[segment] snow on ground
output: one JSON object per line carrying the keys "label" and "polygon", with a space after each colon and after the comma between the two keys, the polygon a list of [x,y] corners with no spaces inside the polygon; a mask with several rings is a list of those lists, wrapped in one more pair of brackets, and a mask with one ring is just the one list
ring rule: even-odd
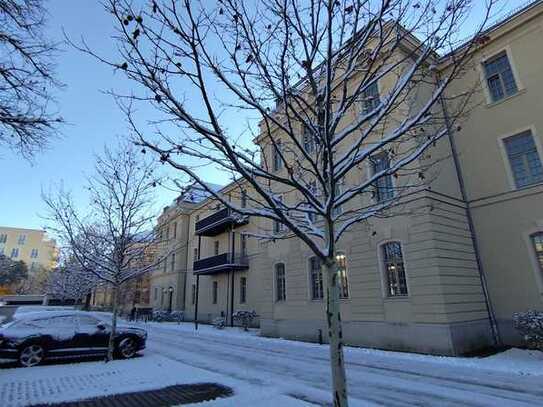
{"label": "snow on ground", "polygon": [[[0,369],[0,406],[19,407],[38,402],[67,401],[89,397],[165,387],[170,385],[203,382],[215,382],[232,387],[235,393],[234,397],[202,403],[198,406],[287,406],[329,405],[331,401],[328,346],[259,336],[258,329],[245,332],[239,328],[226,328],[220,331],[209,325],[200,325],[196,332],[192,323],[150,323],[136,324],[147,329],[149,336],[143,357],[126,361],[96,362],[42,366],[28,369]],[[543,372],[543,352],[514,349],[485,358],[454,358],[346,347],[345,353],[351,406],[387,405],[396,407],[416,405],[465,406],[524,406],[543,405],[543,390],[541,383]]]}
{"label": "snow on ground", "polygon": [[[345,350],[346,357],[350,360],[362,359],[366,356],[402,361],[424,362],[434,364],[485,370],[497,371],[525,375],[534,375],[543,376],[543,352],[513,348],[501,353],[485,357],[455,357],[439,356],[402,352],[387,351],[368,348],[351,347],[347,346]],[[287,344],[291,347],[297,347],[303,349],[322,349],[322,345],[278,338],[272,338],[260,337],[258,329],[250,329],[248,333],[237,327],[219,330],[210,325],[199,324],[196,332],[193,323],[162,323],[151,322],[141,325],[151,327],[197,336],[214,337],[225,337],[258,343],[264,343]]]}
{"label": "snow on ground", "polygon": [[223,376],[180,363],[159,355],[151,355],[128,360],[120,360],[107,363],[101,361],[42,366],[27,369],[19,368],[0,370],[0,405],[4,407],[18,407],[31,405],[37,403],[46,403],[79,400],[85,398],[162,388],[171,385],[210,382],[219,383],[234,388],[234,396],[227,399],[215,401],[217,406],[251,405],[258,401],[267,401],[269,405],[302,406],[307,404],[293,398],[280,394],[273,388],[254,386]]}

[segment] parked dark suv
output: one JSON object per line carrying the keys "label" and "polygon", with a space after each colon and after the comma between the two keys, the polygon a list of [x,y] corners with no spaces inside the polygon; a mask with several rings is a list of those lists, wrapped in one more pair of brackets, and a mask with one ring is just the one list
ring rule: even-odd
{"label": "parked dark suv", "polygon": [[[50,311],[23,314],[15,319],[0,326],[0,358],[18,360],[22,366],[29,367],[37,365],[45,359],[55,359],[86,356],[106,356],[111,328],[109,324],[90,313],[79,311]],[[144,349],[147,335],[145,330],[131,326],[119,325],[114,340],[116,357],[125,358],[133,357],[138,351]]]}

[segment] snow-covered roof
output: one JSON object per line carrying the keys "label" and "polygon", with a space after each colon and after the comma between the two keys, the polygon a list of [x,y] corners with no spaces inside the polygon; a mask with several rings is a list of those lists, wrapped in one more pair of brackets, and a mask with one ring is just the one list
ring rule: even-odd
{"label": "snow-covered roof", "polygon": [[[199,203],[203,201],[211,196],[211,194],[201,186],[196,184],[192,184],[174,201],[177,203],[181,202],[192,203]],[[224,186],[222,185],[210,183],[206,183],[206,186],[213,191],[216,192],[220,191]]]}

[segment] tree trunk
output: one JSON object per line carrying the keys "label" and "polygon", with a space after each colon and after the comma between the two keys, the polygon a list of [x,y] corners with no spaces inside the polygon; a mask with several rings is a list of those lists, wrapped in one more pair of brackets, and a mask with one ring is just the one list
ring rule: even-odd
{"label": "tree trunk", "polygon": [[346,375],[344,363],[342,329],[341,324],[339,290],[337,275],[337,264],[333,258],[324,265],[326,272],[327,283],[326,298],[326,315],[328,330],[331,368],[333,388],[333,403],[335,407],[348,407]]}
{"label": "tree trunk", "polygon": [[116,333],[117,324],[118,302],[118,292],[119,288],[115,285],[112,289],[112,323],[110,335],[109,339],[108,348],[106,359],[106,362],[113,360],[114,346],[114,341]]}

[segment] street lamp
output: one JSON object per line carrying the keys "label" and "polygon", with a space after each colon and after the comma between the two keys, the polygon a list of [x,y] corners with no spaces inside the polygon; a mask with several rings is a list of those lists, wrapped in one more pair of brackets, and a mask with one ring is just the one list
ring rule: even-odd
{"label": "street lamp", "polygon": [[171,313],[172,311],[172,301],[174,288],[170,286],[168,289],[169,297],[169,303],[168,312]]}

